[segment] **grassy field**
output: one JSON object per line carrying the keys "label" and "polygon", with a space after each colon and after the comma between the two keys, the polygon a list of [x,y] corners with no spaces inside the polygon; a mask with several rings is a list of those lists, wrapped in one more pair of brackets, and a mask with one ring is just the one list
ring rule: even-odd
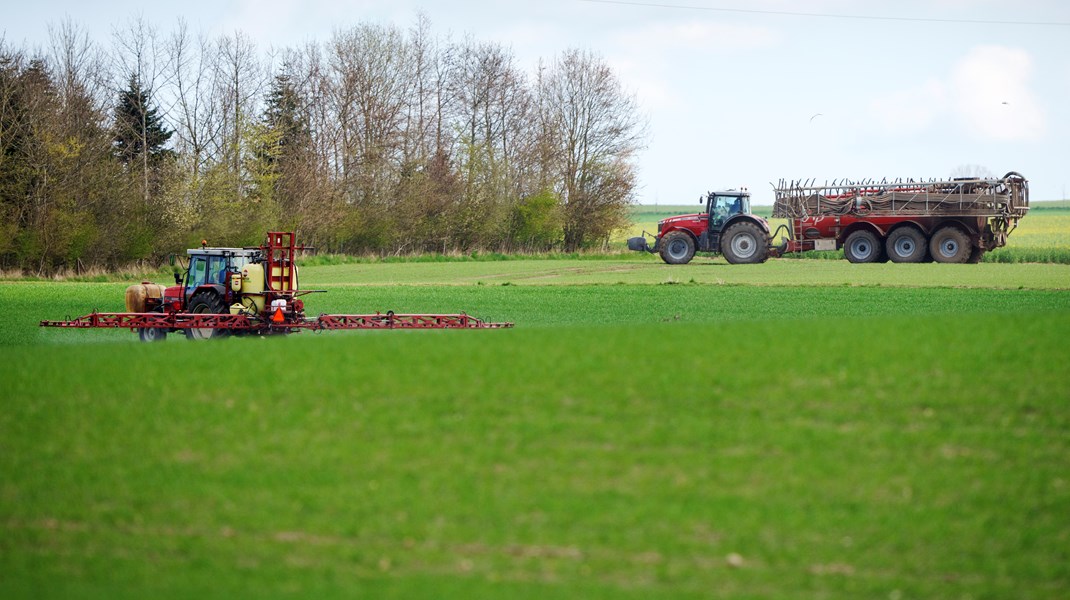
{"label": "grassy field", "polygon": [[140,344],[130,332],[40,330],[37,320],[121,308],[122,283],[0,282],[0,379],[6,388],[0,418],[0,598],[284,597],[587,598],[1065,598],[1070,591],[1070,435],[1066,339],[1070,332],[1070,267],[1062,265],[850,265],[843,261],[779,261],[743,268],[705,259],[676,269],[636,256],[627,260],[345,264],[302,269],[304,286],[329,290],[308,298],[309,312],[456,311],[517,323],[515,330],[306,334],[282,338]]}

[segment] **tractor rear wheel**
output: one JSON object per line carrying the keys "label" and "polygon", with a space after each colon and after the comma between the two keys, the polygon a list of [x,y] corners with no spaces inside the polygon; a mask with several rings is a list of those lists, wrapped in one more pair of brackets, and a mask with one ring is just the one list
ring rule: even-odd
{"label": "tractor rear wheel", "polygon": [[727,261],[731,264],[753,264],[765,262],[768,257],[769,240],[764,231],[757,224],[747,221],[743,221],[730,226],[725,232],[721,241],[721,250]]}
{"label": "tractor rear wheel", "polygon": [[904,226],[894,231],[887,237],[886,244],[887,255],[893,263],[919,263],[924,261],[928,253],[928,243],[924,235],[916,228],[909,226]]}
{"label": "tractor rear wheel", "polygon": [[[208,291],[203,291],[194,294],[189,303],[189,312],[195,314],[227,314],[228,310],[222,298],[216,293]],[[211,328],[189,328],[184,331],[188,339],[195,340],[200,340],[225,337],[229,334],[228,330]]]}
{"label": "tractor rear wheel", "polygon": [[692,259],[695,253],[695,241],[690,235],[682,231],[674,231],[665,235],[660,241],[660,255],[665,263],[672,264],[686,264]]}

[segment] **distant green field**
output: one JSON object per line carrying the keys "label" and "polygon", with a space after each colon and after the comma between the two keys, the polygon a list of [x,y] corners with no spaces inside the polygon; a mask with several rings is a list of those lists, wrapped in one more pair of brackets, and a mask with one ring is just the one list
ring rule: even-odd
{"label": "distant green field", "polygon": [[0,598],[432,597],[437,598],[1065,598],[1070,582],[1070,419],[1067,337],[1070,333],[1070,265],[851,265],[843,261],[772,261],[764,265],[736,266],[705,258],[675,269],[638,255],[616,260],[348,264],[302,268],[303,287],[328,290],[307,298],[309,312],[458,312],[517,323],[515,330],[307,333],[281,338],[140,344],[128,330],[67,331],[37,328],[37,321],[121,308],[124,283],[0,282],[0,382]]}

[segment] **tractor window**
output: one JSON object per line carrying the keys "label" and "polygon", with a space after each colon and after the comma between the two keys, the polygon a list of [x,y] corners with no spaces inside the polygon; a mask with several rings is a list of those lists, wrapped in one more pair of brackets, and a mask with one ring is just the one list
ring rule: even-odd
{"label": "tractor window", "polygon": [[742,204],[742,200],[740,196],[720,196],[715,196],[712,208],[713,223],[722,223],[732,216],[743,212]]}
{"label": "tractor window", "polygon": [[226,261],[225,257],[219,256],[213,256],[208,258],[208,265],[207,282],[212,283],[221,284],[225,283],[226,269]]}
{"label": "tractor window", "polygon": [[189,279],[187,283],[187,288],[194,288],[206,283],[206,261],[204,256],[196,256],[191,258],[189,270]]}

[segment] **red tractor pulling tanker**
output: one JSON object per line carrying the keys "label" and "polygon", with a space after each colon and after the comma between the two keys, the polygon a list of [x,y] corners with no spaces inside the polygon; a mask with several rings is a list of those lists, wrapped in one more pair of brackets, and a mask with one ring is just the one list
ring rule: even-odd
{"label": "red tractor pulling tanker", "polygon": [[[959,178],[950,180],[842,181],[817,185],[812,181],[781,181],[775,188],[774,218],[788,219],[771,235],[768,221],[750,213],[750,195],[745,189],[708,193],[705,212],[672,217],[659,222],[653,247],[644,235],[627,241],[630,250],[656,252],[669,264],[687,264],[697,252],[722,253],[731,264],[759,263],[788,253],[843,249],[845,257],[852,263],[899,262],[979,263],[983,253],[1005,245],[1008,237],[1029,210],[1028,181],[1021,175],[1013,171],[1001,178]],[[775,247],[772,242],[782,230],[786,231],[783,242]]]}
{"label": "red tractor pulling tanker", "polygon": [[126,328],[137,331],[142,341],[161,341],[170,333],[182,331],[190,339],[206,339],[230,335],[292,333],[304,330],[385,329],[509,328],[513,323],[490,323],[464,314],[395,314],[392,310],[385,313],[306,316],[303,296],[323,290],[299,290],[296,253],[307,248],[296,244],[294,234],[290,232],[268,232],[265,244],[259,247],[229,248],[202,247],[188,250],[189,262],[184,274],[175,273],[175,285],[167,286],[145,282],[126,289],[126,313],[94,313],[62,321],[41,321],[40,326],[68,328]]}

